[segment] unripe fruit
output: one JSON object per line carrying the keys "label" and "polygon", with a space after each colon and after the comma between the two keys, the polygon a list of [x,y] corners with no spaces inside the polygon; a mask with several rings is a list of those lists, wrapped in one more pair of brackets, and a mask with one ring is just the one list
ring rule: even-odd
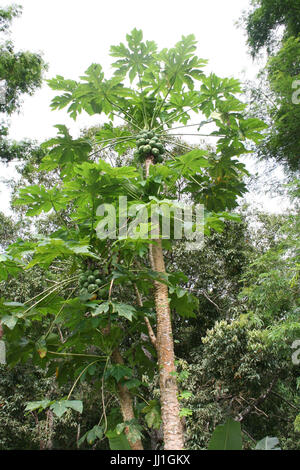
{"label": "unripe fruit", "polygon": [[91,293],[96,290],[98,286],[95,284],[90,284],[88,287],[88,292]]}
{"label": "unripe fruit", "polygon": [[145,154],[147,151],[146,147],[148,146],[144,145],[140,147],[140,150],[141,154]]}
{"label": "unripe fruit", "polygon": [[147,143],[146,139],[142,138],[143,139],[139,139],[137,142],[137,146],[140,147],[143,145],[147,144]]}

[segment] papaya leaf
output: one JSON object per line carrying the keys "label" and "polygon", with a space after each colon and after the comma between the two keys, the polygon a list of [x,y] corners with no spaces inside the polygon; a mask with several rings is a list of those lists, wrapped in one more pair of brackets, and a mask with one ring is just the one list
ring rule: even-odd
{"label": "papaya leaf", "polygon": [[51,404],[50,408],[56,416],[60,417],[70,408],[80,413],[82,413],[83,409],[83,406],[82,401],[78,400],[63,400],[59,401],[55,401],[55,402]]}
{"label": "papaya leaf", "polygon": [[27,402],[25,409],[26,412],[29,412],[37,410],[41,411],[44,409],[48,408],[51,404],[52,403],[50,400],[46,400],[45,398],[45,400],[29,402]]}
{"label": "papaya leaf", "polygon": [[108,437],[109,442],[109,446],[111,450],[131,450],[128,440],[125,434],[124,433],[118,434],[117,431],[107,431],[106,434],[107,439]]}
{"label": "papaya leaf", "polygon": [[91,430],[86,433],[86,440],[90,445],[93,444],[96,439],[102,439],[103,435],[103,429],[101,426],[95,425]]}
{"label": "papaya leaf", "polygon": [[126,366],[119,364],[115,364],[107,368],[106,372],[106,376],[108,377],[110,376],[114,377],[117,382],[120,382],[122,378],[128,377],[132,377],[133,373],[132,369]]}
{"label": "papaya leaf", "polygon": [[136,313],[136,309],[132,306],[124,303],[120,303],[112,302],[113,311],[117,313],[120,316],[125,318],[130,321],[132,321],[133,317],[135,317],[137,312]]}
{"label": "papaya leaf", "polygon": [[158,429],[160,428],[162,421],[161,416],[161,412],[159,402],[156,400],[151,400],[147,406],[142,409],[142,413],[144,413],[146,422],[149,428]]}
{"label": "papaya leaf", "polygon": [[16,325],[18,320],[16,316],[8,315],[6,315],[1,318],[1,324],[7,326],[11,331]]}

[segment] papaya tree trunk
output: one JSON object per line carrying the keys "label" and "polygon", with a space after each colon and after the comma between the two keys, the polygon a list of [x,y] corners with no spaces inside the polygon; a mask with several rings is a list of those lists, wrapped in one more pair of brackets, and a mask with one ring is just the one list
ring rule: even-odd
{"label": "papaya tree trunk", "polygon": [[[180,450],[184,448],[184,433],[179,413],[178,390],[177,386],[173,336],[172,331],[171,315],[168,296],[168,286],[155,280],[154,285],[154,291],[157,321],[156,344],[158,359],[159,372],[160,394],[163,427],[164,445],[164,450]],[[149,248],[149,257],[152,270],[159,273],[166,273],[161,239],[155,239]],[[153,157],[149,156],[145,161],[146,177],[149,175],[149,169],[153,161]]]}
{"label": "papaya tree trunk", "polygon": [[[127,387],[119,383],[117,387],[118,389],[118,394],[122,416],[124,421],[129,421],[135,418],[134,413],[133,404],[133,400],[132,396]],[[123,358],[117,348],[112,355],[112,359],[115,363],[120,364],[124,364]],[[143,450],[143,446],[140,439],[134,442],[132,442],[128,439],[129,444],[132,450]],[[125,429],[125,434],[129,431]]]}

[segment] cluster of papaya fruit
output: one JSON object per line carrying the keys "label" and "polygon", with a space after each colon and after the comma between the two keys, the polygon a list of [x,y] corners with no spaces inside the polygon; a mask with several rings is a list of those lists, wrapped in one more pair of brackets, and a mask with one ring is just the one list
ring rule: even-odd
{"label": "cluster of papaya fruit", "polygon": [[99,288],[103,283],[102,275],[99,270],[100,269],[87,269],[85,270],[81,270],[79,273],[79,279],[80,295],[84,296],[85,295],[91,294],[91,298],[99,289]]}
{"label": "cluster of papaya fruit", "polygon": [[163,160],[164,147],[158,138],[153,131],[144,131],[136,136],[137,142],[137,150],[135,153],[135,157],[137,157],[139,161],[143,162],[147,157],[147,156],[152,155],[154,158],[155,163],[161,163]]}

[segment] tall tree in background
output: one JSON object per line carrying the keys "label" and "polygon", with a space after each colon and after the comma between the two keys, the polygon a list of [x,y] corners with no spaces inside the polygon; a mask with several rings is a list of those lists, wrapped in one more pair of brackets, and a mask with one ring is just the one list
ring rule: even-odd
{"label": "tall tree in background", "polygon": [[300,5],[298,0],[252,0],[253,7],[244,18],[245,26],[248,38],[248,43],[252,57],[256,57],[264,47],[270,55],[280,46],[281,39],[278,35],[278,29],[280,26],[284,28],[283,35],[283,41],[291,36],[298,37],[300,33]]}
{"label": "tall tree in background", "polygon": [[33,145],[29,142],[12,142],[7,138],[9,126],[8,121],[8,117],[19,110],[22,102],[22,96],[27,94],[31,96],[42,83],[42,74],[46,66],[40,54],[34,53],[27,51],[15,51],[13,43],[9,38],[9,29],[14,18],[18,17],[21,13],[21,7],[16,5],[5,8],[0,8],[0,32],[1,36],[0,41],[0,112],[4,118],[0,124],[0,161],[8,161],[25,158],[30,152]]}
{"label": "tall tree in background", "polygon": [[267,113],[266,121],[269,117],[270,127],[266,133],[266,137],[257,150],[262,158],[273,158],[284,165],[291,172],[298,171],[300,167],[299,149],[300,145],[300,70],[299,66],[300,60],[300,4],[298,0],[255,0],[251,11],[244,15],[243,22],[247,35],[250,52],[253,58],[257,57],[262,50],[267,51],[268,61],[265,70],[260,74],[262,81],[265,85],[260,84],[256,93],[255,99],[259,98],[260,108],[263,103]]}

